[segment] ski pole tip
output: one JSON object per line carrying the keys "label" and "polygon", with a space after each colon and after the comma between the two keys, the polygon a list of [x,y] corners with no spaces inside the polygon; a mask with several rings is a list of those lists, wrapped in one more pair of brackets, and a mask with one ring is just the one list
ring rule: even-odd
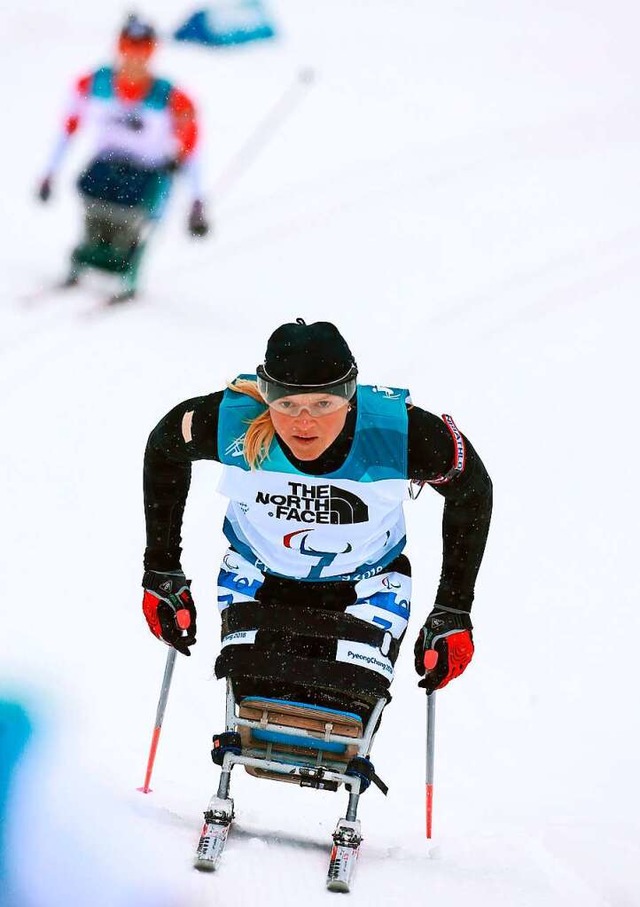
{"label": "ski pole tip", "polygon": [[299,70],[298,77],[299,81],[305,84],[311,84],[315,79],[316,75],[315,70],[311,67],[304,67]]}
{"label": "ski pole tip", "polygon": [[433,800],[433,785],[427,782],[426,789],[426,838],[430,840],[432,836]]}

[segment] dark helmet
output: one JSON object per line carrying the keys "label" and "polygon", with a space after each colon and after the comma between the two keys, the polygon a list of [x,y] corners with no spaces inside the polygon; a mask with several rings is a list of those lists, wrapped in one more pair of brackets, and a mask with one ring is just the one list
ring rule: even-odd
{"label": "dark helmet", "polygon": [[328,322],[318,322],[308,325],[299,317],[296,322],[282,325],[269,338],[264,363],[257,367],[258,385],[263,398],[268,402],[288,395],[324,392],[351,399],[356,390],[357,364],[347,344],[335,325]]}
{"label": "dark helmet", "polygon": [[120,32],[120,39],[124,38],[136,42],[155,43],[157,36],[155,29],[151,24],[139,18],[136,14],[132,13],[127,18]]}

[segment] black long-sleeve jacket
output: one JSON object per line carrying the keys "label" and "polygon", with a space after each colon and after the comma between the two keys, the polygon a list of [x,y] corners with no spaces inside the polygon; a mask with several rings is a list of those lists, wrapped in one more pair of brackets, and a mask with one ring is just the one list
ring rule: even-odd
{"label": "black long-sleeve jacket", "polygon": [[[480,458],[469,441],[464,436],[464,468],[459,472],[460,458],[454,432],[438,416],[414,406],[408,408],[408,475],[412,481],[420,484],[434,482],[432,487],[444,497],[442,570],[436,600],[439,604],[469,610],[473,600],[475,582],[485,548],[492,508],[492,483]],[[146,570],[180,570],[182,519],[191,478],[191,462],[202,459],[217,460],[218,412],[223,395],[222,391],[184,401],[169,412],[152,431],[146,447],[144,465],[144,491],[147,540],[144,562]],[[281,440],[282,449],[296,468],[310,475],[323,475],[340,467],[349,452],[355,428],[356,414],[353,407],[341,433],[329,448],[315,461],[299,461]],[[193,412],[190,441],[185,441],[182,431],[183,415]]]}

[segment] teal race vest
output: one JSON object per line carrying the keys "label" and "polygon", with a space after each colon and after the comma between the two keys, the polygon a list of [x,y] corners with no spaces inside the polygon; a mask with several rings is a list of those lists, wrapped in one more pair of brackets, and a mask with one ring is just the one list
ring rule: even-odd
{"label": "teal race vest", "polygon": [[251,469],[244,458],[244,440],[248,424],[265,410],[265,405],[246,395],[227,389],[219,411],[218,444],[219,457],[224,467],[218,491],[230,499],[223,530],[232,547],[261,571],[296,579],[314,581],[329,579],[358,581],[377,574],[402,552],[406,542],[403,503],[408,497],[407,454],[408,445],[407,390],[386,387],[358,385],[357,392],[357,419],[353,444],[342,467],[323,476],[312,476],[293,467],[275,437],[268,455],[259,468]]}

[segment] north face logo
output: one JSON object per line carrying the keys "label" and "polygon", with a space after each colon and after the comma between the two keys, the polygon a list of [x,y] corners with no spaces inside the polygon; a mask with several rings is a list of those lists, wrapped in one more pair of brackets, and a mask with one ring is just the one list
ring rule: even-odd
{"label": "north face logo", "polygon": [[255,503],[268,505],[272,508],[268,514],[276,518],[310,524],[335,524],[342,525],[366,522],[368,518],[368,506],[356,495],[344,489],[331,485],[310,486],[300,482],[288,482],[290,494],[273,494],[258,492]]}

